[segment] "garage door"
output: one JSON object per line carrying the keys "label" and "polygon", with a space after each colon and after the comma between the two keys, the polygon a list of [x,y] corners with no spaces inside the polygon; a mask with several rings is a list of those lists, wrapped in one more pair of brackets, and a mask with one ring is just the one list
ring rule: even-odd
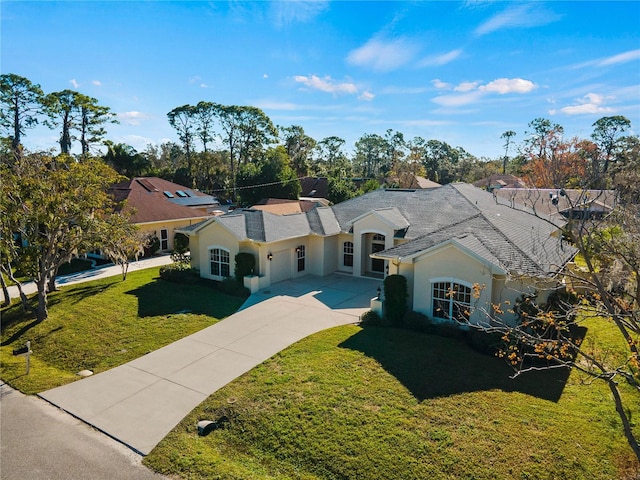
{"label": "garage door", "polygon": [[270,279],[271,284],[285,280],[291,279],[291,253],[287,249],[286,251],[274,252],[270,267],[271,274]]}

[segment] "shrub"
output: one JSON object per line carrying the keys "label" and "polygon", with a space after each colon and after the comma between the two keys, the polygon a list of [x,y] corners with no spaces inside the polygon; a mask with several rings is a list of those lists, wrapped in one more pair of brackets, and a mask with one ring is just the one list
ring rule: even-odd
{"label": "shrub", "polygon": [[505,342],[502,339],[502,333],[489,333],[479,330],[472,329],[466,332],[466,340],[468,345],[475,350],[481,353],[494,356],[502,348]]}
{"label": "shrub", "polygon": [[235,296],[243,298],[247,298],[250,294],[250,290],[244,286],[241,282],[229,277],[218,283],[218,290],[229,295]]}
{"label": "shrub", "polygon": [[246,252],[240,252],[235,255],[235,265],[234,274],[235,278],[238,282],[242,282],[245,276],[254,274],[255,270],[255,258],[253,254]]}
{"label": "shrub", "polygon": [[408,290],[406,277],[395,274],[387,276],[384,280],[384,317],[392,326],[400,327],[404,316],[407,310],[407,306]]}
{"label": "shrub", "polygon": [[161,279],[172,282],[186,284],[196,284],[199,280],[199,272],[195,269],[190,267],[189,264],[181,263],[173,263],[173,264],[162,266],[160,269],[160,275]]}
{"label": "shrub", "polygon": [[360,321],[361,325],[366,326],[383,326],[383,320],[376,312],[372,310],[368,310],[360,317]]}
{"label": "shrub", "polygon": [[407,329],[431,334],[434,333],[435,328],[433,322],[425,314],[418,312],[413,311],[409,311],[405,313],[403,320],[403,324]]}
{"label": "shrub", "polygon": [[184,254],[188,250],[189,246],[189,237],[184,234],[180,233],[176,233],[174,237],[174,252],[178,254]]}

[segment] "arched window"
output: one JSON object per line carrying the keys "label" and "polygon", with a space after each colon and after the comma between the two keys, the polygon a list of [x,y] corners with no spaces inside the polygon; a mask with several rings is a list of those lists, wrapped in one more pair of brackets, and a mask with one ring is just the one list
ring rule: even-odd
{"label": "arched window", "polygon": [[297,271],[300,272],[305,270],[306,249],[304,245],[301,245],[296,248],[297,256]]}
{"label": "arched window", "polygon": [[469,320],[471,309],[471,288],[465,285],[451,281],[443,281],[441,282],[436,282],[432,284],[432,316],[438,318],[453,319],[460,322],[465,322]]}
{"label": "arched window", "polygon": [[214,248],[210,250],[210,271],[212,276],[225,278],[230,276],[230,257],[228,251],[220,248]]}
{"label": "arched window", "polygon": [[351,267],[353,266],[353,258],[354,246],[353,242],[347,241],[343,243],[343,262],[344,266]]}

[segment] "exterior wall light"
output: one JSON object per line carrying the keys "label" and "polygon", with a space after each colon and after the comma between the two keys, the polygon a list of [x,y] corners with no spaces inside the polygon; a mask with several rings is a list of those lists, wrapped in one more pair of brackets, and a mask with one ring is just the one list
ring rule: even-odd
{"label": "exterior wall light", "polygon": [[273,255],[270,251],[267,255],[267,259],[270,261],[272,261],[273,257]]}

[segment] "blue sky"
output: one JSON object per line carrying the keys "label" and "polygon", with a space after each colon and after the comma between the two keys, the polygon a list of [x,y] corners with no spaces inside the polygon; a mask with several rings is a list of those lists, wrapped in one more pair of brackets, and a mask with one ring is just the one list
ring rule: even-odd
{"label": "blue sky", "polygon": [[[640,133],[640,2],[542,2],[470,1],[466,2],[304,1],[255,2],[99,1],[1,1],[1,71],[27,77],[47,93],[71,88],[94,97],[117,113],[121,124],[108,127],[109,138],[144,150],[145,144],[177,139],[165,116],[173,108],[202,101],[261,107],[277,126],[301,125],[316,140],[335,135],[345,138],[348,153],[363,134],[397,130],[409,140],[415,136],[443,141],[479,157],[497,158],[505,153],[501,134],[510,129],[517,133],[513,141],[522,142],[529,122],[541,116],[563,126],[567,137],[590,137],[593,122],[604,116],[623,115],[631,120],[634,135]],[[57,147],[57,133],[46,129],[28,130],[24,142],[31,149]]]}

